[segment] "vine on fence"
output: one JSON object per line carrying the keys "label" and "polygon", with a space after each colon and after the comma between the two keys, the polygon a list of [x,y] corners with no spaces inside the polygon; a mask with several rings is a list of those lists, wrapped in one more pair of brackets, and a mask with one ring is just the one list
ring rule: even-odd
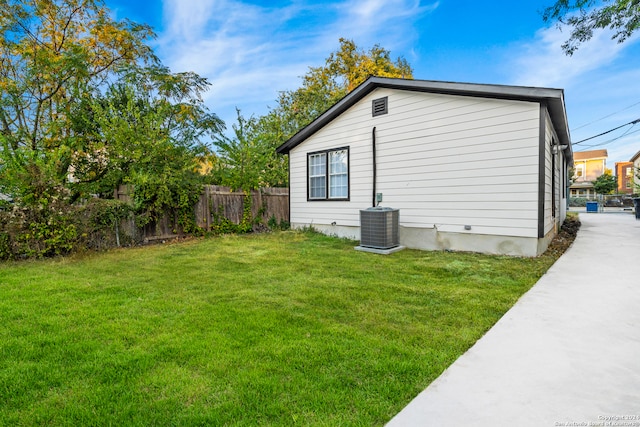
{"label": "vine on fence", "polygon": [[[168,186],[166,183],[161,185],[155,182],[143,182],[137,184],[134,188],[134,194],[136,218],[136,225],[143,227],[149,224],[156,223],[166,214],[171,214],[176,218],[176,222],[182,229],[182,231],[188,234],[201,231],[197,225],[193,208],[198,201],[202,191],[201,185],[186,182],[182,182],[177,185]],[[178,229],[173,231],[177,233]]]}
{"label": "vine on fence", "polygon": [[[0,204],[0,260],[34,258],[62,255],[89,249],[105,249],[116,246],[135,244],[138,232],[133,224],[147,224],[160,216],[159,206],[166,205],[168,198],[163,202],[159,200],[149,209],[140,210],[140,205],[133,205],[121,200],[92,198],[81,204],[70,204],[61,198],[54,195],[50,197],[44,197],[27,206],[6,202]],[[213,220],[210,232],[214,234],[233,233],[246,233],[268,227],[272,230],[289,228],[289,223],[284,220],[278,221],[273,213],[265,225],[262,220],[267,214],[268,206],[264,198],[255,218],[252,213],[252,205],[255,201],[250,192],[244,192],[242,198],[242,216],[238,224],[225,217],[223,205],[219,205],[217,210],[212,208],[213,200],[208,201]],[[186,188],[177,192],[177,200],[167,214],[173,214],[177,223],[186,234],[202,234],[206,231],[197,225],[194,207],[199,198],[199,192]],[[137,195],[145,194],[143,189]],[[147,201],[151,201],[154,197],[149,197]]]}
{"label": "vine on fence", "polygon": [[253,231],[253,226],[256,220],[260,221],[258,215],[254,220],[252,213],[252,200],[251,193],[247,192],[244,192],[243,203],[243,212],[241,220],[238,225],[224,216],[224,205],[220,204],[218,207],[217,211],[211,208],[213,220],[211,231],[215,234],[242,233],[247,233]]}

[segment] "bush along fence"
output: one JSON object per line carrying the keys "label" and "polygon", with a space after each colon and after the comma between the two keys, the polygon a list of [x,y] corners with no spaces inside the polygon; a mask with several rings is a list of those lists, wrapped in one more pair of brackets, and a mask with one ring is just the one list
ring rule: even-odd
{"label": "bush along fence", "polygon": [[286,229],[289,225],[289,196],[287,188],[265,188],[248,193],[231,191],[228,187],[205,186],[202,193],[193,210],[193,217],[186,220],[177,213],[167,213],[153,221],[137,222],[130,188],[121,185],[114,193],[114,199],[92,199],[81,205],[70,205],[54,201],[36,209],[29,209],[5,203],[0,208],[0,260],[43,257],[67,254],[84,250],[98,250],[121,246],[130,246],[189,235],[216,234],[238,232],[263,231],[269,229]]}
{"label": "bush along fence", "polygon": [[[288,188],[262,188],[251,192],[233,191],[228,187],[210,185],[204,186],[202,194],[194,208],[194,222],[196,234],[210,232],[215,234],[226,233],[244,233],[254,231],[263,231],[269,229],[286,229],[289,225],[289,195]],[[174,238],[190,234],[192,230],[185,231],[183,226],[175,215],[166,214],[161,218],[138,229],[137,239],[145,243]],[[114,194],[116,199],[127,202],[132,202],[127,186],[120,186]],[[131,218],[124,226],[129,230],[136,227]]]}

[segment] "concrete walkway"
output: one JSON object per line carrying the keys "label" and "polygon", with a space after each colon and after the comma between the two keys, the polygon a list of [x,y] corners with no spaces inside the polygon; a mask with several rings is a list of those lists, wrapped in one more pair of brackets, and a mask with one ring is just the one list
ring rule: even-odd
{"label": "concrete walkway", "polygon": [[629,213],[580,213],[582,226],[573,245],[491,330],[388,423],[388,427],[411,426],[587,426],[640,426],[640,223]]}

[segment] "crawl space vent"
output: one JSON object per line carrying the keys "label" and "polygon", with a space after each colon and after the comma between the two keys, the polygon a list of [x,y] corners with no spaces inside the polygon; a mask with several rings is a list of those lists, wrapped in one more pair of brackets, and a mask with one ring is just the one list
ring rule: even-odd
{"label": "crawl space vent", "polygon": [[361,237],[360,246],[378,249],[389,249],[399,246],[399,210],[386,207],[375,207],[364,210],[360,210],[360,225]]}

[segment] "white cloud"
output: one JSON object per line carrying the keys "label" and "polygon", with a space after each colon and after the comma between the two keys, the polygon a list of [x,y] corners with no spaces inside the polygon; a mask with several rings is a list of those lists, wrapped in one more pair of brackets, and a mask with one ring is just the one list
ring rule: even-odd
{"label": "white cloud", "polygon": [[570,85],[573,80],[585,74],[610,64],[618,57],[626,45],[617,43],[611,40],[611,33],[607,31],[595,31],[593,37],[589,42],[585,43],[571,56],[565,55],[561,48],[562,43],[567,39],[568,34],[554,27],[539,30],[534,41],[519,47],[520,51],[514,59],[512,65],[513,69],[512,78],[514,84],[548,87],[565,87]]}
{"label": "white cloud", "polygon": [[[640,100],[640,87],[634,83],[640,80],[640,70],[634,67],[638,49],[638,36],[633,37],[622,44],[612,41],[610,31],[596,31],[592,39],[584,44],[571,56],[566,56],[560,47],[569,34],[553,27],[539,30],[532,42],[509,47],[511,58],[505,65],[509,73],[509,84],[564,88],[568,119],[573,141],[579,141],[616,127],[640,117],[640,105],[627,108]],[[626,135],[622,136],[628,127],[574,147],[574,151],[602,148],[608,150],[608,167],[613,167],[615,162],[627,160],[640,149],[640,134],[635,133],[637,126]]]}
{"label": "white cloud", "polygon": [[245,115],[265,114],[267,105],[274,105],[279,91],[293,89],[299,86],[299,77],[305,74],[309,66],[318,66],[338,45],[338,37],[352,38],[360,47],[367,48],[376,43],[390,50],[410,46],[412,40],[411,27],[416,20],[437,8],[438,2],[423,7],[418,0],[372,0],[338,1],[320,4],[308,0],[295,1],[284,6],[261,7],[236,0],[164,0],[164,31],[159,35],[158,52],[165,63],[174,71],[194,71],[208,78],[214,87],[206,94],[206,104],[230,126],[235,118],[235,106],[240,107]]}
{"label": "white cloud", "polygon": [[418,36],[418,32],[413,26],[421,17],[436,10],[439,5],[438,1],[425,5],[421,5],[419,0],[359,0],[344,2],[338,6],[338,19],[333,23],[331,31],[327,34],[338,34],[348,38],[355,39],[356,43],[369,46],[377,43],[390,50],[409,47]]}

